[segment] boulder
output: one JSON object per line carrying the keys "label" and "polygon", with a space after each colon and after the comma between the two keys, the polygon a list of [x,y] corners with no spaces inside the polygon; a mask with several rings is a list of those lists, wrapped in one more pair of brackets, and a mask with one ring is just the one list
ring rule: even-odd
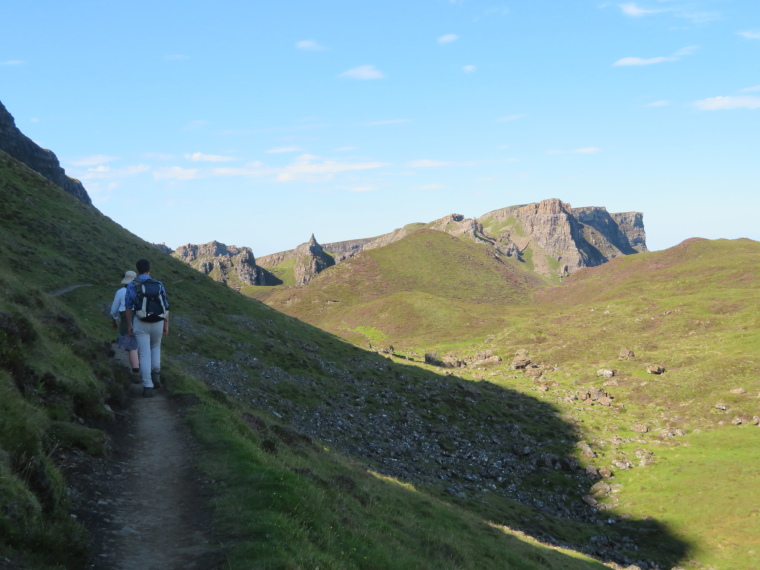
{"label": "boulder", "polygon": [[611,378],[615,375],[615,371],[610,369],[601,369],[596,372],[596,376],[607,378]]}
{"label": "boulder", "polygon": [[510,363],[511,368],[516,370],[520,369],[524,369],[533,362],[532,360],[526,356],[518,356],[512,360],[511,365]]}
{"label": "boulder", "polygon": [[639,423],[635,424],[630,428],[632,432],[639,433],[646,433],[650,430],[649,429],[648,425],[642,423]]}
{"label": "boulder", "polygon": [[626,348],[622,348],[617,359],[622,361],[625,360],[629,360],[635,357],[635,352],[631,349]]}
{"label": "boulder", "polygon": [[731,390],[730,393],[733,394],[739,395],[746,394],[747,392],[747,390],[743,388],[739,387],[741,388],[736,388]]}
{"label": "boulder", "polygon": [[665,366],[659,365],[650,365],[646,368],[647,373],[655,375],[663,374],[666,370]]}

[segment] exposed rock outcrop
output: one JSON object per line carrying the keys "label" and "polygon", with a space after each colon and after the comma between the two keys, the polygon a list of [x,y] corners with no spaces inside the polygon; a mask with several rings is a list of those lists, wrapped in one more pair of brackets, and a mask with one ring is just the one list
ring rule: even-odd
{"label": "exposed rock outcrop", "polygon": [[[508,207],[490,212],[476,219],[466,218],[460,214],[452,214],[426,224],[410,224],[378,237],[325,244],[324,250],[333,254],[336,263],[365,251],[388,245],[424,228],[442,231],[492,247],[496,255],[518,258],[546,277],[565,277],[583,267],[599,265],[615,257],[647,251],[642,213],[636,212],[610,214],[604,207],[574,208],[558,199],[549,199],[536,203]],[[295,256],[295,249],[259,258],[262,267],[274,267]]]}
{"label": "exposed rock outcrop", "polygon": [[323,248],[316,240],[313,233],[309,241],[298,246],[295,251],[294,276],[296,286],[307,285],[318,274],[325,269],[335,264],[335,260],[325,252]]}
{"label": "exposed rock outcrop", "polygon": [[79,200],[88,205],[92,204],[91,200],[84,187],[80,181],[66,175],[55,154],[51,151],[40,147],[25,135],[16,127],[14,119],[0,101],[0,150],[4,151],[14,158],[40,174]]}
{"label": "exposed rock outcrop", "polygon": [[237,288],[246,285],[267,285],[263,270],[256,265],[256,261],[251,249],[247,247],[228,246],[215,240],[206,244],[200,245],[189,244],[178,248],[171,254],[174,256],[216,280]]}

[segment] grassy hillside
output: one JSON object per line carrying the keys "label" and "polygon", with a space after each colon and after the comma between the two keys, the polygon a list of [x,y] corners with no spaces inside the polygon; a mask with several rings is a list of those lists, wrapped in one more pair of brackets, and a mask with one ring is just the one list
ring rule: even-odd
{"label": "grassy hillside", "polygon": [[349,259],[321,274],[307,288],[288,288],[273,292],[257,287],[245,288],[243,292],[255,297],[262,293],[267,304],[359,344],[370,342],[378,344],[390,338],[396,347],[446,339],[454,341],[482,337],[502,328],[506,324],[502,307],[526,303],[533,288],[545,284],[540,278],[511,258],[497,259],[485,248],[466,238],[461,239],[439,231],[422,229],[388,246],[367,251],[355,258]]}
{"label": "grassy hillside", "polygon": [[[482,256],[486,250],[445,235],[423,232],[358,257],[320,276],[305,290],[280,291],[266,302],[358,344],[395,347],[394,360],[480,382],[487,380],[500,388],[532,396],[552,406],[563,419],[575,426],[582,442],[581,462],[592,470],[609,469],[610,478],[603,478],[592,493],[599,508],[622,518],[660,520],[690,547],[682,567],[753,568],[760,566],[760,486],[756,475],[760,450],[754,443],[760,433],[760,311],[760,244],[750,240],[689,240],[669,250],[618,258],[600,267],[583,269],[556,287],[538,287],[529,299],[530,286],[506,287]],[[421,363],[426,352],[452,365],[469,363],[468,367],[446,368]],[[514,370],[510,364],[518,350],[532,360],[527,369]],[[502,361],[472,365],[477,353],[501,356]],[[664,374],[649,374],[649,366],[662,366]],[[621,350],[633,355],[620,360]]]}
{"label": "grassy hillside", "polygon": [[[113,334],[104,314],[122,274],[139,256],[153,259],[154,275],[166,283],[172,305],[172,331],[165,343],[164,375],[174,395],[187,403],[189,419],[204,449],[201,467],[215,484],[214,510],[217,529],[227,538],[229,568],[597,568],[601,565],[585,556],[556,547],[561,544],[628,563],[643,558],[676,560],[686,547],[654,521],[618,521],[614,526],[580,501],[589,483],[575,461],[576,431],[543,402],[488,383],[474,387],[457,379],[388,361],[242,296],[143,242],[93,209],[86,207],[0,152],[0,194],[5,208],[0,227],[0,472],[0,559],[20,568],[79,567],[86,553],[86,534],[68,514],[68,500],[59,462],[71,448],[107,454],[108,441],[99,428],[123,402],[124,373],[110,365],[105,348]],[[543,537],[550,544],[540,544],[520,533],[521,529]]]}

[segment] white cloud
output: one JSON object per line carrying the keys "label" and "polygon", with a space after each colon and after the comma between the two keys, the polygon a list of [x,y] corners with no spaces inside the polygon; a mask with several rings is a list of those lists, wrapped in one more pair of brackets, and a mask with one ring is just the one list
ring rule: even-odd
{"label": "white cloud", "polygon": [[683,57],[693,54],[698,48],[697,46],[687,46],[680,49],[671,56],[664,56],[651,58],[627,57],[617,60],[612,66],[640,66],[651,65],[666,62],[674,62],[679,60]]}
{"label": "white cloud", "polygon": [[584,148],[580,148],[569,151],[559,150],[549,150],[545,152],[550,155],[569,154],[595,154],[601,152],[601,149],[597,147],[586,147]]}
{"label": "white cloud", "polygon": [[407,165],[408,167],[417,168],[429,168],[450,166],[454,166],[456,164],[452,162],[441,161],[437,161],[425,159],[420,159],[422,160],[417,160],[408,162]]}
{"label": "white cloud", "polygon": [[9,61],[0,62],[0,65],[7,66],[13,66],[22,65],[26,64],[26,62],[22,60],[7,60]]}
{"label": "white cloud", "polygon": [[199,177],[199,169],[186,169],[174,166],[176,167],[164,168],[153,172],[154,179],[159,180],[179,180],[181,181],[195,179]]}
{"label": "white cloud", "polygon": [[462,65],[462,70],[466,73],[471,73],[477,70],[475,65],[464,65],[463,67]]}
{"label": "white cloud", "polygon": [[200,152],[196,152],[191,154],[185,154],[184,157],[189,160],[196,162],[223,162],[235,160],[235,158],[221,155],[204,154]]}
{"label": "white cloud", "polygon": [[521,114],[513,114],[515,115],[510,115],[502,117],[497,120],[500,122],[508,122],[520,119],[521,118],[525,116]]}
{"label": "white cloud", "polygon": [[681,18],[686,19],[695,24],[703,24],[715,21],[722,20],[722,15],[717,12],[681,12],[676,15]]}
{"label": "white cloud", "polygon": [[366,170],[381,168],[388,165],[386,163],[376,162],[343,162],[319,157],[312,155],[305,154],[298,157],[289,165],[277,168],[265,166],[262,162],[256,162],[249,164],[244,168],[233,169],[229,168],[218,168],[213,171],[214,175],[227,176],[272,177],[275,181],[282,182],[302,181],[309,182],[322,182],[330,180],[337,174],[345,172]]}
{"label": "white cloud", "polygon": [[409,122],[409,119],[390,119],[388,120],[383,120],[375,121],[364,123],[365,126],[376,126],[392,124],[396,124],[405,123]]}
{"label": "white cloud", "polygon": [[660,57],[650,58],[630,57],[626,57],[616,61],[612,66],[640,66],[649,65],[671,61],[675,61],[674,57]]}
{"label": "white cloud", "polygon": [[745,109],[756,109],[760,108],[760,96],[743,95],[741,96],[720,96],[701,100],[694,103],[697,108],[701,110],[722,110]]}
{"label": "white cloud", "polygon": [[159,160],[174,160],[176,156],[169,154],[148,152],[150,153],[143,153],[143,157],[147,158]]}
{"label": "white cloud", "polygon": [[110,167],[102,164],[92,168],[88,168],[84,174],[77,177],[83,180],[116,180],[126,178],[146,172],[150,170],[150,166],[143,164],[129,166],[113,169]]}
{"label": "white cloud", "polygon": [[627,16],[632,17],[640,17],[661,12],[665,10],[659,9],[645,9],[641,8],[634,3],[626,3],[624,4],[619,4],[619,7],[623,13]]}
{"label": "white cloud", "polygon": [[670,102],[667,100],[659,100],[647,104],[646,106],[649,107],[662,107],[670,105]]}
{"label": "white cloud", "polygon": [[760,85],[751,87],[744,88],[739,90],[740,93],[756,92],[760,91]]}
{"label": "white cloud", "polygon": [[270,149],[265,151],[267,153],[273,154],[290,153],[295,152],[299,152],[302,150],[296,146],[291,146],[289,147],[279,147]]}
{"label": "white cloud", "polygon": [[756,30],[746,30],[748,31],[743,31],[737,32],[737,34],[747,39],[758,40],[760,40],[760,31]]}
{"label": "white cloud", "polygon": [[93,166],[118,160],[118,157],[106,155],[94,155],[78,158],[78,159],[69,161],[70,164],[77,166]]}
{"label": "white cloud", "polygon": [[445,44],[454,42],[454,41],[458,40],[458,35],[454,34],[446,34],[441,36],[437,39],[438,43]]}
{"label": "white cloud", "polygon": [[601,151],[601,149],[596,147],[588,147],[586,148],[579,148],[572,151],[571,152],[575,154],[595,154]]}
{"label": "white cloud", "polygon": [[372,65],[362,65],[344,72],[339,75],[339,77],[344,77],[361,80],[381,79],[385,77],[383,73]]}
{"label": "white cloud", "polygon": [[306,51],[324,51],[328,49],[314,41],[310,40],[303,40],[296,43],[295,46],[298,49]]}
{"label": "white cloud", "polygon": [[188,123],[184,128],[184,130],[189,131],[198,130],[210,124],[210,122],[205,120],[193,120]]}

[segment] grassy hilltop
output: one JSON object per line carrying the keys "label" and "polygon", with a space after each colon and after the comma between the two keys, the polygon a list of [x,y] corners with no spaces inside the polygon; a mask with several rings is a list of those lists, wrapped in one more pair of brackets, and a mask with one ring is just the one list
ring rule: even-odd
{"label": "grassy hilltop", "polygon": [[[632,520],[609,525],[580,499],[589,485],[575,459],[575,429],[539,400],[493,385],[479,385],[475,391],[457,379],[386,360],[238,294],[157,250],[0,152],[0,191],[5,206],[0,228],[0,525],[0,563],[19,568],[78,568],[87,557],[87,532],[68,515],[70,502],[61,468],[71,450],[108,455],[108,439],[101,429],[125,403],[126,372],[113,366],[107,352],[113,334],[105,314],[121,274],[139,256],[153,259],[154,275],[166,282],[172,301],[172,332],[165,344],[164,372],[173,394],[189,406],[188,419],[204,449],[198,465],[215,484],[215,525],[226,544],[229,568],[600,568],[599,562],[561,545],[624,561],[679,558],[685,546],[654,521]],[[502,467],[515,478],[489,480],[489,493],[471,481],[493,467],[485,456],[473,463],[478,444],[507,461],[519,461],[515,445],[541,447],[540,460]],[[431,457],[448,463],[448,481],[435,480],[436,465],[424,464]],[[427,446],[429,458],[415,453],[413,445]],[[536,535],[556,546],[536,542],[520,530]],[[345,412],[351,401],[356,408],[353,421]]]}
{"label": "grassy hilltop", "polygon": [[[760,407],[760,263],[760,244],[750,240],[689,240],[671,249],[617,258],[601,266],[582,269],[558,286],[536,286],[535,282],[505,279],[498,295],[490,295],[491,285],[499,281],[485,248],[434,232],[421,232],[382,249],[366,252],[340,273],[340,265],[319,276],[307,288],[278,291],[265,299],[270,305],[352,341],[392,347],[397,362],[415,361],[419,366],[529,394],[555,407],[562,418],[576,426],[584,442],[584,465],[610,469],[615,477],[603,480],[593,494],[600,509],[624,517],[650,517],[663,522],[691,546],[683,567],[756,568],[760,563],[760,483],[757,478]],[[531,360],[525,369],[515,370],[509,365],[518,351]],[[472,354],[487,351],[504,359],[473,364]],[[423,363],[425,353],[450,366],[470,362],[468,367],[448,368]],[[663,366],[663,374],[648,374],[649,366]],[[510,276],[525,275],[512,265]],[[468,249],[469,257],[456,254]]]}

